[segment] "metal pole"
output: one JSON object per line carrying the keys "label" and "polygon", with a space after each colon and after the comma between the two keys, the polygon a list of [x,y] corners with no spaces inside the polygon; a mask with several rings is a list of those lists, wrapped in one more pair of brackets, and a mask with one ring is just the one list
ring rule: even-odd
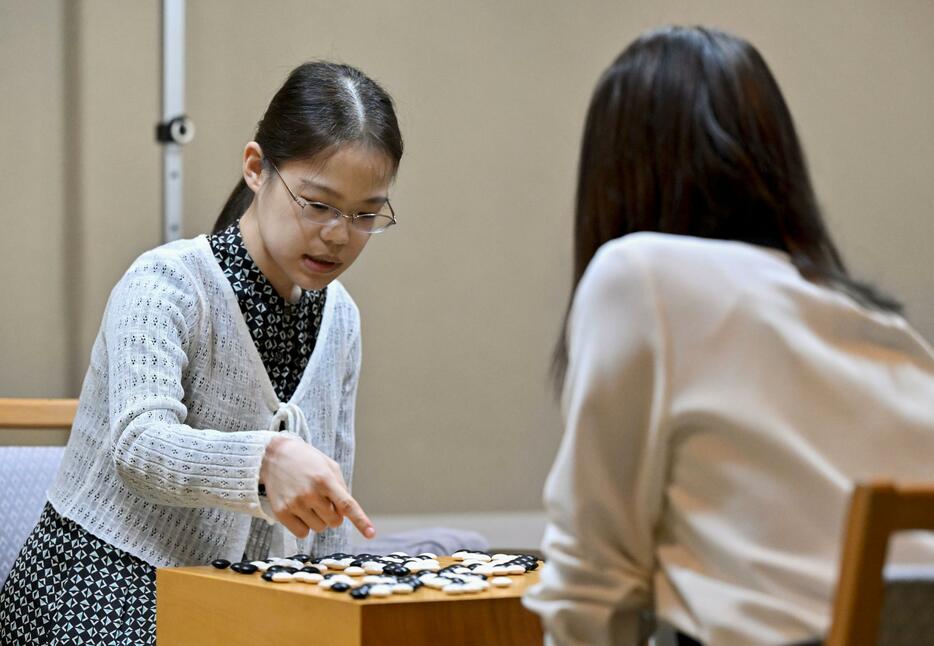
{"label": "metal pole", "polygon": [[191,141],[194,135],[194,126],[184,115],[185,66],[185,0],[162,0],[162,122],[157,128],[157,138],[163,145],[163,238],[165,242],[180,238],[182,233],[182,145]]}

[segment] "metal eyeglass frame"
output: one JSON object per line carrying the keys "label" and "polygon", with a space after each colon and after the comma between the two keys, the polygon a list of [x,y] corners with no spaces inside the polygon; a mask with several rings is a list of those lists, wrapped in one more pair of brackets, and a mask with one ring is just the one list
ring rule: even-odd
{"label": "metal eyeglass frame", "polygon": [[[310,201],[295,195],[282,176],[275,164],[270,160],[270,164],[288,192],[290,196],[301,209],[302,217],[318,224],[328,224],[335,220],[334,214],[342,218],[348,219],[352,228],[356,231],[370,235],[382,233],[398,223],[393,208],[387,197],[386,204],[391,212],[388,216],[382,213],[369,213],[347,214],[333,206],[319,201]],[[371,217],[390,218],[389,223],[384,227],[374,231],[360,228],[354,225],[363,217]],[[320,222],[304,214],[306,206],[319,205],[325,207],[332,213],[332,217],[326,222]]]}

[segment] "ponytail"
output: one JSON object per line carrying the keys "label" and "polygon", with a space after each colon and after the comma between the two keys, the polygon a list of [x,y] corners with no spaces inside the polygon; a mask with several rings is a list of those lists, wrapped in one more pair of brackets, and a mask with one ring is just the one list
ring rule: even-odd
{"label": "ponytail", "polygon": [[239,182],[231,193],[226,202],[212,229],[212,235],[222,231],[239,220],[248,208],[252,202],[254,195],[253,191],[247,185],[242,176]]}

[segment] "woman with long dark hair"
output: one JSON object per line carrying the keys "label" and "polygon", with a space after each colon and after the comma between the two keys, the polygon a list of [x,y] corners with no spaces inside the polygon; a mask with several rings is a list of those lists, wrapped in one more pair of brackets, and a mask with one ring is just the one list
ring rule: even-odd
{"label": "woman with long dark hair", "polygon": [[347,549],[351,522],[367,539],[375,534],[371,523],[350,492],[354,455],[354,410],[361,356],[359,314],[355,303],[337,279],[359,256],[370,238],[397,223],[387,195],[402,156],[403,144],[391,98],[378,84],[353,67],[317,61],[296,67],[275,95],[241,157],[241,177],[210,235],[164,244],[137,259],[112,291],[94,347],[67,449],[41,518],[21,551],[0,594],[0,644],[155,644],[155,567],[205,564],[217,558],[236,561],[304,553],[318,556]]}
{"label": "woman with long dark hair", "polygon": [[[896,302],[850,276],[822,219],[789,110],[763,58],[749,42],[713,29],[674,27],[649,32],[629,45],[598,81],[587,116],[580,158],[575,230],[574,295],[554,360],[567,430],[544,491],[550,522],[543,545],[548,560],[539,585],[525,603],[541,615],[552,642],[560,644],[634,644],[649,635],[651,613],[679,629],[681,642],[723,645],[786,644],[820,637],[828,628],[845,507],[853,482],[881,475],[910,479],[929,477],[934,445],[934,352],[900,315]],[[928,563],[934,556],[932,544],[907,545]]]}

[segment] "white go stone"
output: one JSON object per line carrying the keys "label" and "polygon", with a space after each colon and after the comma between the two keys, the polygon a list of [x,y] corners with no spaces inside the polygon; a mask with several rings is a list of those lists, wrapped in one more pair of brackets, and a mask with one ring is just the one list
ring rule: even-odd
{"label": "white go stone", "polygon": [[390,596],[393,592],[393,587],[389,585],[382,584],[378,584],[372,586],[369,591],[370,596],[379,597],[386,597]]}
{"label": "white go stone", "polygon": [[492,570],[492,574],[497,576],[504,575],[509,575],[509,568],[505,566],[495,566]]}
{"label": "white go stone", "polygon": [[257,567],[260,572],[266,572],[273,564],[265,561],[252,561],[251,564]]}
{"label": "white go stone", "polygon": [[403,565],[413,572],[430,571],[437,571],[442,568],[438,561],[431,559],[423,559],[421,560],[407,562]]}
{"label": "white go stone", "polygon": [[397,583],[392,586],[392,592],[395,594],[410,594],[414,592],[413,586],[403,583]]}
{"label": "white go stone", "polygon": [[383,566],[381,563],[370,561],[363,564],[364,569],[367,574],[381,574],[383,571]]}
{"label": "white go stone", "polygon": [[428,552],[423,552],[425,553],[421,553],[417,556],[435,560],[439,557],[436,554]]}
{"label": "white go stone", "polygon": [[271,581],[279,583],[288,582],[293,580],[293,574],[283,571],[279,571],[272,574]]}
{"label": "white go stone", "polygon": [[526,573],[526,568],[520,565],[516,564],[517,565],[511,565],[507,567],[508,574],[513,575],[520,575]]}
{"label": "white go stone", "polygon": [[318,582],[318,586],[324,589],[330,589],[336,582],[334,578],[330,578],[326,579],[322,578],[322,580]]}
{"label": "white go stone", "polygon": [[494,577],[490,582],[491,585],[495,587],[507,587],[513,584],[512,579],[507,576],[500,576],[498,577]]}
{"label": "white go stone", "polygon": [[362,580],[364,584],[374,584],[383,582],[383,577],[376,575],[368,575],[364,576]]}
{"label": "white go stone", "polygon": [[328,559],[323,562],[331,569],[334,570],[342,570],[349,566],[349,564],[355,559]]}
{"label": "white go stone", "polygon": [[469,553],[461,551],[460,551],[453,553],[452,557],[457,560],[462,561],[469,557]]}
{"label": "white go stone", "polygon": [[425,585],[434,589],[442,589],[451,583],[449,580],[442,577],[436,577],[429,579],[424,579],[422,580]]}
{"label": "white go stone", "polygon": [[317,583],[323,580],[323,576],[321,574],[306,572],[302,572],[300,571],[293,574],[292,576],[295,581],[306,583]]}
{"label": "white go stone", "polygon": [[441,589],[444,593],[454,595],[458,594],[462,594],[466,592],[464,584],[455,583],[451,583],[445,586]]}
{"label": "white go stone", "polygon": [[355,566],[349,566],[343,570],[343,573],[347,575],[356,577],[357,576],[362,576],[366,573],[364,568]]}
{"label": "white go stone", "polygon": [[470,581],[464,584],[464,592],[470,593],[483,591],[485,588],[482,581],[476,580],[478,581]]}
{"label": "white go stone", "polygon": [[478,574],[489,575],[493,574],[495,567],[487,564],[488,565],[481,565],[474,569],[474,572]]}
{"label": "white go stone", "polygon": [[409,556],[407,552],[401,551],[396,551],[388,554],[388,556],[407,557]]}

